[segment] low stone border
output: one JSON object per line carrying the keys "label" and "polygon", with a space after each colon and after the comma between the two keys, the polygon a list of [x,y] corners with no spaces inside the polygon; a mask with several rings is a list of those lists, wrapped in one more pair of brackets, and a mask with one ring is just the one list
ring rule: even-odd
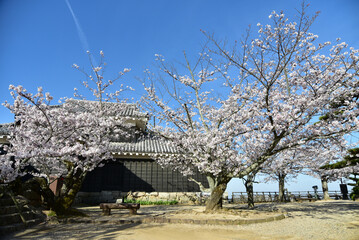
{"label": "low stone border", "polygon": [[157,217],[146,218],[141,221],[144,223],[162,223],[183,224],[188,224],[209,225],[239,225],[248,224],[261,223],[274,221],[279,220],[281,220],[285,218],[285,214],[280,214],[278,215],[266,218],[256,219],[240,219],[236,220],[214,219],[207,219],[201,220],[197,219],[179,219],[175,218]]}
{"label": "low stone border", "polygon": [[261,223],[275,221],[284,219],[286,215],[282,213],[277,215],[266,218],[254,219],[240,219],[236,220],[216,219],[206,219],[202,220],[190,219],[166,218],[165,216],[159,216],[147,217],[136,219],[99,219],[97,220],[89,219],[73,218],[63,219],[59,222],[64,223],[102,223],[102,224],[106,223],[127,224],[131,224],[154,223],[161,223],[182,224],[186,224],[209,225],[239,225]]}

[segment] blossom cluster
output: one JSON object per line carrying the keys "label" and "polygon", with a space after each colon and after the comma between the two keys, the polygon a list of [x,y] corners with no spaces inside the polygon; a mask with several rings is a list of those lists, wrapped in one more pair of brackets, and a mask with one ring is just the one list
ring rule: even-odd
{"label": "blossom cluster", "polygon": [[[162,60],[159,67],[165,74],[159,76],[147,70],[151,85],[144,85],[148,95],[142,98],[143,107],[154,114],[159,123],[152,125],[152,129],[176,147],[179,154],[171,156],[155,156],[161,164],[181,171],[185,174],[191,174],[193,169],[197,169],[208,176],[219,178],[226,176],[241,177],[266,166],[273,170],[280,167],[289,173],[294,159],[297,166],[318,169],[320,165],[333,161],[338,161],[344,152],[342,147],[332,147],[338,142],[338,146],[345,146],[344,135],[358,129],[358,120],[359,112],[357,98],[358,94],[359,50],[338,41],[335,45],[329,42],[317,43],[318,36],[309,32],[309,28],[313,20],[302,13],[298,23],[289,21],[283,13],[278,14],[274,12],[268,17],[273,24],[258,24],[258,36],[249,35],[242,43],[241,48],[228,49],[210,35],[206,35],[213,44],[206,52],[201,54],[196,64],[192,68],[186,58],[187,72],[181,74],[171,66],[166,66]],[[162,83],[171,82],[171,85],[155,85],[156,78],[162,79]]]}
{"label": "blossom cluster", "polygon": [[[103,67],[100,62],[99,66],[92,65],[92,71],[97,74],[94,83],[99,88],[95,89],[90,88],[97,101],[77,100],[69,98],[65,98],[60,105],[52,105],[53,97],[48,93],[44,93],[40,86],[34,95],[21,86],[10,85],[9,89],[14,101],[13,103],[5,102],[4,104],[15,116],[14,124],[9,125],[8,146],[4,149],[6,154],[0,155],[0,181],[8,182],[13,180],[27,170],[26,166],[31,166],[33,170],[32,174],[39,172],[45,176],[64,176],[70,173],[91,171],[104,160],[108,160],[112,158],[109,146],[112,138],[117,137],[127,138],[129,134],[126,121],[121,115],[128,106],[123,102],[117,102],[115,98],[122,92],[123,87],[112,93],[108,93],[107,88],[112,85],[113,81],[103,82],[103,78],[99,73]],[[75,64],[76,69],[80,68]],[[125,68],[124,72],[129,71]]]}

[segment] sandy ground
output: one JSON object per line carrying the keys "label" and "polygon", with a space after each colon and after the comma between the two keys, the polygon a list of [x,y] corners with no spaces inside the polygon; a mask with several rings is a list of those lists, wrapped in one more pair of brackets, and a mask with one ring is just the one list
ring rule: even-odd
{"label": "sandy ground", "polygon": [[175,211],[176,212],[166,214],[165,217],[171,219],[186,219],[199,220],[218,219],[219,221],[224,220],[242,220],[261,219],[265,219],[269,217],[280,215],[282,213],[279,211],[274,211],[269,207],[262,206],[262,208],[248,211],[248,209],[243,207],[241,208],[238,207],[229,209],[225,207],[222,211],[210,212],[205,212],[205,207],[200,206],[196,206],[191,209]]}
{"label": "sandy ground", "polygon": [[146,240],[154,239],[159,240],[178,240],[182,239],[209,240],[219,240],[223,239],[230,240],[249,239],[247,240],[264,239],[308,239],[359,240],[359,202],[345,201],[335,200],[337,201],[320,201],[312,203],[261,204],[258,208],[277,208],[287,212],[287,217],[282,220],[264,223],[234,226],[193,225],[185,224],[129,224],[125,225],[109,224],[96,224],[88,223],[62,224],[39,226],[20,232],[5,237],[6,240],[11,239],[116,239],[131,240],[135,239]]}

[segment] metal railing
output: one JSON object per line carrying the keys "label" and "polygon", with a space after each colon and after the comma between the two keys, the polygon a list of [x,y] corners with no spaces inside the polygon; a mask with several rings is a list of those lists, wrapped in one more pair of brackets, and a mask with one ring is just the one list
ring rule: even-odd
{"label": "metal railing", "polygon": [[[310,191],[293,191],[291,192],[285,192],[284,197],[286,201],[288,201],[292,198],[300,199],[301,198],[316,198],[323,199],[324,195],[322,191],[316,191],[318,192]],[[253,194],[254,202],[278,202],[279,200],[279,193],[277,192],[272,192],[266,191],[268,192],[254,192]],[[231,202],[236,203],[247,203],[248,197],[246,192],[232,192],[232,198]],[[342,195],[340,191],[329,191],[329,194],[330,198],[335,199],[342,199]]]}
{"label": "metal railing", "polygon": [[[322,191],[316,191],[318,192],[310,191],[291,191],[293,192],[288,192],[289,197],[290,196],[293,196],[297,198],[317,198],[316,195],[317,195],[319,199],[323,199],[324,197],[324,195]],[[338,200],[338,199],[342,199],[343,197],[342,193],[339,191],[328,191],[330,198]]]}

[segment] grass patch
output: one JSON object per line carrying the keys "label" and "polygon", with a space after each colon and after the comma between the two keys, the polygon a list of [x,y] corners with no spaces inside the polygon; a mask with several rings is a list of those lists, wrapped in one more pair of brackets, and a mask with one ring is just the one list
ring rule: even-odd
{"label": "grass patch", "polygon": [[45,214],[48,216],[51,217],[57,217],[59,219],[67,218],[72,217],[88,217],[88,215],[83,212],[79,210],[74,208],[69,208],[71,209],[67,209],[65,212],[57,213],[54,211],[52,211],[52,210]]}
{"label": "grass patch", "polygon": [[57,216],[55,212],[54,211],[50,211],[48,215],[47,213],[47,216],[52,217],[53,217]]}
{"label": "grass patch", "polygon": [[138,203],[142,205],[174,205],[178,204],[178,201],[177,200],[167,201],[150,201],[138,200],[130,199],[126,199],[125,198],[124,203]]}

